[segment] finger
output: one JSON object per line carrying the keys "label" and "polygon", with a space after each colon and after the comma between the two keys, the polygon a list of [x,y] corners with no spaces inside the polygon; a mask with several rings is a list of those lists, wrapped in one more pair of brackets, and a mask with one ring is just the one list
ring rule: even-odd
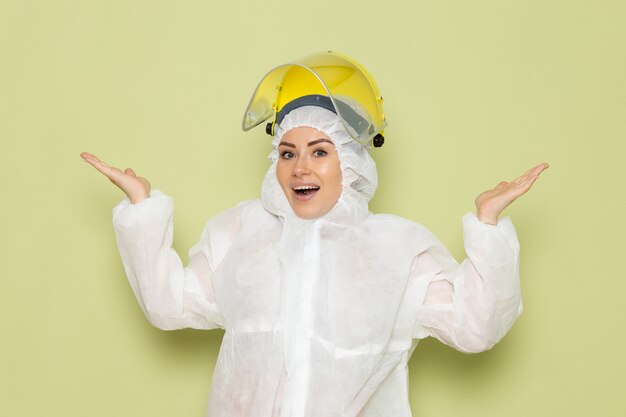
{"label": "finger", "polygon": [[534,167],[533,167],[526,172],[520,177],[525,177],[530,175],[539,174],[550,166],[546,163],[542,163],[538,165]]}
{"label": "finger", "polygon": [[514,191],[515,197],[516,198],[524,194],[529,191],[532,186],[539,176],[538,174],[534,175],[528,175],[524,180],[519,183],[517,183]]}
{"label": "finger", "polygon": [[536,167],[533,167],[522,175],[518,177],[514,180],[511,182],[518,184],[526,180],[532,173],[535,168]]}
{"label": "finger", "polygon": [[135,171],[131,168],[126,168],[124,171],[124,173],[131,176],[136,177],[136,175]]}
{"label": "finger", "polygon": [[100,159],[95,156],[95,155],[87,153],[88,152],[84,152],[79,155],[86,161],[89,162],[99,163],[103,163]]}
{"label": "finger", "polygon": [[88,158],[84,158],[84,161],[95,167],[96,169],[100,169],[108,167],[105,163],[97,159],[98,158],[86,157]]}
{"label": "finger", "polygon": [[549,164],[545,163],[542,163],[531,169],[527,174],[522,177],[526,181],[533,178],[536,179],[542,172],[548,168],[549,168]]}
{"label": "finger", "polygon": [[87,164],[88,163],[101,173],[106,176],[112,181],[116,182],[115,181],[119,176],[123,174],[122,171],[115,167],[111,167],[93,155],[85,153],[81,154]]}
{"label": "finger", "polygon": [[513,181],[512,182],[516,184],[520,184],[527,180],[528,179],[530,174],[526,174],[517,178]]}
{"label": "finger", "polygon": [[520,190],[520,194],[518,195],[522,195],[529,191],[532,186],[537,179],[538,179],[538,175],[532,175],[527,179],[519,186]]}
{"label": "finger", "polygon": [[542,172],[550,166],[546,163],[542,163],[532,168],[526,172],[526,173],[519,177],[514,180],[513,182],[519,184],[524,182],[528,180],[530,177],[537,176]]}
{"label": "finger", "polygon": [[498,183],[495,188],[496,189],[500,189],[506,186],[507,184],[508,186],[508,182],[504,181],[503,181],[499,183]]}
{"label": "finger", "polygon": [[97,157],[93,154],[91,154],[87,152],[83,152],[79,155],[84,159],[89,159],[87,158],[93,159],[93,158],[97,159]]}
{"label": "finger", "polygon": [[142,177],[137,177],[138,180],[142,182],[149,194],[151,187],[151,186],[150,182],[146,179]]}
{"label": "finger", "polygon": [[539,164],[535,169],[534,173],[538,174],[537,175],[541,174],[544,170],[548,169],[551,166],[547,163],[541,163],[543,164]]}
{"label": "finger", "polygon": [[111,169],[107,164],[101,161],[96,158],[86,158],[85,161],[104,174],[107,175]]}
{"label": "finger", "polygon": [[98,165],[99,166],[107,166],[104,162],[99,159],[94,155],[83,153],[81,155],[85,161],[85,162],[89,163],[94,166]]}

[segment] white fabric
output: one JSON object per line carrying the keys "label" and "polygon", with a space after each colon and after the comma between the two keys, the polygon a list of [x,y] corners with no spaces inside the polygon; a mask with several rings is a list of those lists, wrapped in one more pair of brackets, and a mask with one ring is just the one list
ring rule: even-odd
{"label": "white fabric", "polygon": [[406,365],[417,339],[433,336],[462,352],[479,352],[490,348],[504,336],[522,310],[518,273],[518,243],[514,227],[507,217],[494,226],[483,224],[469,213],[462,219],[467,258],[459,265],[437,239],[424,227],[393,215],[370,214],[366,205],[377,187],[375,165],[366,150],[348,137],[331,112],[304,108],[293,111],[284,120],[273,143],[293,126],[310,126],[325,132],[335,143],[343,172],[343,192],[337,205],[323,217],[312,220],[301,220],[293,214],[275,177],[276,151],[270,155],[272,163],[264,181],[261,200],[244,202],[210,220],[197,244],[190,250],[190,265],[185,269],[172,247],[172,199],[158,191],[134,206],[126,199],[114,209],[113,218],[120,253],[133,290],[150,323],[161,329],[195,328],[199,329],[224,328],[225,333],[214,375],[207,415],[213,417],[263,417],[410,416]]}

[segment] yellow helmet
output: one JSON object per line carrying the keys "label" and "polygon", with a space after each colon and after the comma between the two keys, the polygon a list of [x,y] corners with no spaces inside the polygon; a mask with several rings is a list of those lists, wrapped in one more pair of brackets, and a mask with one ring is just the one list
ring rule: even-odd
{"label": "yellow helmet", "polygon": [[382,107],[383,99],[373,78],[358,62],[343,55],[328,51],[307,56],[290,63],[281,65],[269,71],[262,79],[255,90],[244,114],[242,128],[245,132],[273,117],[273,122],[268,123],[266,130],[268,134],[273,135],[275,126],[279,125],[285,115],[293,109],[307,105],[323,107],[337,114],[346,129],[355,141],[365,145],[372,143],[376,147],[380,147],[384,141],[383,130],[387,126]]}

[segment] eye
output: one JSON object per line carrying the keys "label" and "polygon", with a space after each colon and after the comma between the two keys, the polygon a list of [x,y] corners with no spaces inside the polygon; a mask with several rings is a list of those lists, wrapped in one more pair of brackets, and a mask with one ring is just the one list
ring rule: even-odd
{"label": "eye", "polygon": [[282,153],[281,151],[280,157],[285,160],[289,160],[293,158],[294,156],[293,152],[289,151],[283,151]]}
{"label": "eye", "polygon": [[321,149],[316,149],[313,153],[314,156],[317,157],[323,157],[327,155],[327,152],[325,150]]}

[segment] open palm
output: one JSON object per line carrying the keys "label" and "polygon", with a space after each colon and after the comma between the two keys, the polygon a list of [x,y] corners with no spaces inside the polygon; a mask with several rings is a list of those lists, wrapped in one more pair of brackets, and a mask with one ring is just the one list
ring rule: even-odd
{"label": "open palm", "polygon": [[127,168],[123,171],[118,168],[109,166],[94,155],[84,152],[80,155],[84,160],[104,175],[125,193],[133,204],[135,204],[149,196],[150,192],[150,183],[144,178],[138,177],[132,168]]}
{"label": "open palm", "polygon": [[540,174],[550,166],[546,163],[542,163],[532,168],[516,179],[510,182],[501,182],[494,188],[481,193],[475,200],[477,211],[477,216],[480,221],[491,224],[496,224],[499,215],[506,207],[529,190]]}

